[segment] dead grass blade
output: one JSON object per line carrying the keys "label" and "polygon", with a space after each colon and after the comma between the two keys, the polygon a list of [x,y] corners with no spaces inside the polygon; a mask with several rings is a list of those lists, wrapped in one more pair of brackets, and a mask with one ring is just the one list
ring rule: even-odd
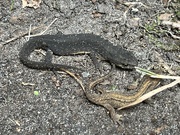
{"label": "dead grass blade", "polygon": [[157,94],[158,93],[163,91],[176,85],[179,83],[180,83],[180,76],[173,76],[163,75],[157,74],[148,70],[137,67],[136,68],[137,71],[150,76],[153,78],[169,79],[174,79],[176,80],[168,84],[153,90],[152,91],[145,94],[137,99],[137,100],[132,103],[117,109],[118,110],[119,110],[133,106],[140,103],[145,100]]}

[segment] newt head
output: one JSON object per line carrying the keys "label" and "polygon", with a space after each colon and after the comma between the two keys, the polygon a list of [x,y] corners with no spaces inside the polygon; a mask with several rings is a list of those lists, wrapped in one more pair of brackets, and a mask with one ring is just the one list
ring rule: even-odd
{"label": "newt head", "polygon": [[106,56],[107,60],[119,67],[121,68],[128,69],[132,69],[136,66],[138,65],[138,61],[134,55],[133,54],[133,53],[126,50],[118,46],[113,46],[105,48],[107,49],[108,55]]}

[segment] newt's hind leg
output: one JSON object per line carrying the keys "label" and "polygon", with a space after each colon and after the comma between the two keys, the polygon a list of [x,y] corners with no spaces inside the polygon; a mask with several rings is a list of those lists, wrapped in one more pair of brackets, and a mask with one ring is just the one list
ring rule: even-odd
{"label": "newt's hind leg", "polygon": [[48,64],[52,63],[52,58],[53,52],[49,49],[47,49],[45,57],[44,62]]}
{"label": "newt's hind leg", "polygon": [[109,104],[102,104],[102,106],[103,106],[109,111],[111,119],[112,119],[114,123],[116,123],[120,125],[120,121],[122,120],[122,115],[120,115],[116,113],[114,108]]}

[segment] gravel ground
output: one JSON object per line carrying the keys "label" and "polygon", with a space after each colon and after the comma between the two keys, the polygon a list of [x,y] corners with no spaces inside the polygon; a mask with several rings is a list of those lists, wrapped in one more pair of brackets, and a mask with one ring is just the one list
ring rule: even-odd
{"label": "gravel ground", "polygon": [[[180,51],[179,47],[180,43],[178,39],[174,39],[170,34],[157,31],[158,30],[167,30],[175,35],[179,29],[158,24],[157,16],[167,13],[171,14],[172,20],[178,20],[180,16],[176,16],[179,2],[173,1],[168,4],[155,0],[145,0],[133,5],[125,5],[124,3],[129,1],[118,0],[118,2],[114,0],[63,0],[59,1],[55,0],[49,0],[43,1],[37,9],[28,7],[22,8],[22,3],[19,1],[1,1],[0,4],[0,109],[0,134],[4,135],[27,134],[39,134],[88,135],[93,134],[110,135],[108,134],[116,135],[123,134],[127,135],[138,134],[146,134],[153,135],[157,134],[170,135],[178,135],[180,132],[180,90],[179,85],[158,94],[153,97],[150,103],[142,103],[129,109],[125,109],[120,112],[124,117],[120,127],[112,122],[106,109],[97,105],[90,103],[86,98],[81,88],[74,79],[62,72],[55,76],[53,72],[30,69],[20,63],[18,57],[20,49],[26,41],[24,34],[28,33],[30,27],[39,29],[33,31],[32,34],[40,33],[47,26],[56,18],[57,19],[46,32],[46,34],[54,34],[61,32],[65,34],[90,33],[100,35],[111,42],[115,45],[119,45],[133,52],[139,62],[139,67],[147,68],[160,63],[159,58],[163,59],[165,63],[169,65],[176,75],[180,75],[179,65],[180,59]],[[90,58],[85,54],[80,56],[54,57],[54,61],[60,63],[64,63],[86,69],[90,73],[89,77],[81,77],[85,83],[98,77],[100,73],[96,71]],[[121,69],[117,69],[112,77],[107,80],[108,87],[127,93],[126,87],[132,82],[140,76],[136,71],[125,71]],[[104,75],[109,67],[108,63],[103,62],[104,71]],[[4,42],[14,37],[18,37],[17,39],[7,43]],[[161,85],[169,83],[169,80],[164,80]],[[34,95],[34,91],[39,91],[39,95]]]}

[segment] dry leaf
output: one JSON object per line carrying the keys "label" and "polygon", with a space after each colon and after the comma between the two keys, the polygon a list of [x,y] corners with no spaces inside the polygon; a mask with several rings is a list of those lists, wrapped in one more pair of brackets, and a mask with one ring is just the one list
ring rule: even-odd
{"label": "dry leaf", "polygon": [[27,7],[33,7],[35,9],[39,7],[40,7],[41,0],[22,0],[22,8]]}
{"label": "dry leaf", "polygon": [[102,16],[102,13],[96,12],[94,12],[92,13],[94,18],[98,18]]}
{"label": "dry leaf", "polygon": [[180,29],[180,21],[175,22],[167,21],[162,21],[162,24],[165,25],[170,25],[174,28],[176,28]]}
{"label": "dry leaf", "polygon": [[168,126],[166,125],[162,125],[162,126],[157,128],[156,130],[155,128],[155,133],[160,134],[162,130],[163,130]]}
{"label": "dry leaf", "polygon": [[173,14],[165,13],[163,15],[162,13],[159,17],[159,20],[167,21],[170,20],[170,19]]}

